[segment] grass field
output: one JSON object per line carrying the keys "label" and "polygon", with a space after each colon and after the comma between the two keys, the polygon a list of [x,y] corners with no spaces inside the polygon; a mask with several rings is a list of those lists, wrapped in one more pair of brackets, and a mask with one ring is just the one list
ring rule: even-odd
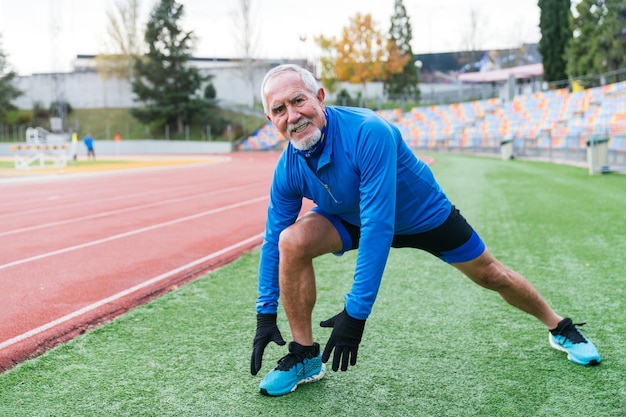
{"label": "grass field", "polygon": [[[604,362],[598,367],[582,367],[568,362],[564,354],[549,347],[545,328],[538,321],[506,305],[498,296],[471,283],[456,271],[427,254],[402,248],[391,253],[379,297],[366,326],[357,366],[344,373],[330,371],[324,381],[300,387],[295,393],[275,399],[258,395],[258,383],[286,351],[272,344],[266,352],[262,371],[254,378],[249,373],[249,358],[255,323],[257,251],[81,337],[0,375],[0,416],[573,416],[626,416],[626,259],[626,177],[617,175],[589,176],[586,169],[538,163],[435,154],[433,170],[451,199],[476,228],[496,256],[528,277],[559,313],[587,323],[581,330],[598,346]],[[350,289],[355,253],[338,258],[330,255],[317,258],[318,298],[313,321],[324,320],[342,309],[343,294]],[[283,311],[279,312],[279,325],[286,339],[290,337]],[[316,337],[324,345],[330,329],[315,328]]]}
{"label": "grass field", "polygon": [[14,161],[6,159],[0,161],[0,178],[24,175],[51,174],[57,174],[62,173],[69,174],[83,172],[95,172],[141,168],[148,168],[160,166],[168,166],[210,162],[219,160],[223,158],[219,156],[182,156],[174,157],[172,156],[141,156],[137,157],[129,156],[114,157],[110,156],[106,159],[91,160],[83,159],[68,161],[65,166],[53,166],[51,161],[42,167],[36,164],[29,169],[23,170],[19,170],[15,169]]}
{"label": "grass field", "polygon": [[[68,161],[66,167],[93,167],[98,168],[104,165],[116,164],[116,165],[129,163],[128,161],[120,160],[81,160],[77,161]],[[15,169],[15,162],[12,160],[6,159],[4,160],[0,160],[0,169]],[[44,168],[55,168],[51,161],[46,161]],[[33,169],[38,169],[40,165],[36,164]]]}

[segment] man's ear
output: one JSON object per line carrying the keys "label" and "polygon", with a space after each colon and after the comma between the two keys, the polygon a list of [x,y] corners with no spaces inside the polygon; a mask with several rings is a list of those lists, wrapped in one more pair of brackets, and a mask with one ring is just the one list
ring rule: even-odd
{"label": "man's ear", "polygon": [[318,89],[317,98],[321,104],[324,104],[325,94],[325,90],[322,88]]}

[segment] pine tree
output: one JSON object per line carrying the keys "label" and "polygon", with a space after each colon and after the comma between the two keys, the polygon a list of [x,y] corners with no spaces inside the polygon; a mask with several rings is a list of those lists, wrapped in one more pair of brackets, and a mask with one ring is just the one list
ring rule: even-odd
{"label": "pine tree", "polygon": [[[626,3],[622,0],[605,0],[606,12],[604,19],[600,28],[600,47],[604,56],[602,73],[609,72],[618,70],[626,66],[626,58],[625,54],[626,48]],[[606,79],[605,82],[613,82],[618,81],[615,79]]]}
{"label": "pine tree", "polygon": [[571,15],[571,0],[539,0],[538,5],[541,12],[539,26],[541,34],[541,38],[538,45],[538,50],[541,54],[544,69],[543,80],[549,82],[558,81],[567,79],[567,64],[565,52],[568,45],[572,38],[572,30],[570,25]]}
{"label": "pine tree", "polygon": [[569,76],[573,78],[593,73],[598,66],[595,61],[598,56],[597,53],[597,32],[596,28],[600,21],[599,9],[595,7],[590,7],[598,0],[583,0],[576,6],[577,16],[573,18],[573,29],[575,35],[568,46],[566,53],[567,55],[567,72]]}
{"label": "pine tree", "polygon": [[15,109],[15,106],[11,105],[11,101],[23,94],[14,84],[14,80],[17,74],[9,68],[5,53],[4,52],[2,47],[1,36],[0,38],[0,120],[3,120],[7,111]]}
{"label": "pine tree", "polygon": [[602,74],[622,68],[626,65],[626,58],[624,54],[626,47],[626,6],[623,0],[582,0],[576,7],[576,14],[573,20],[574,37],[567,48],[567,71],[569,76],[573,78],[594,74]]}
{"label": "pine tree", "polygon": [[391,98],[398,97],[402,98],[409,97],[418,100],[420,94],[419,85],[419,74],[418,69],[415,64],[416,60],[411,47],[412,35],[412,27],[404,5],[402,0],[395,0],[394,13],[391,18],[391,25],[389,33],[389,38],[397,47],[401,55],[409,57],[401,72],[396,73],[392,73],[385,83],[385,91]]}
{"label": "pine tree", "polygon": [[131,84],[138,101],[145,103],[144,107],[131,109],[132,113],[140,122],[161,126],[174,124],[178,133],[183,134],[185,124],[190,124],[199,117],[206,116],[207,109],[215,103],[206,97],[204,92],[211,77],[202,75],[197,68],[188,65],[194,38],[192,32],[183,32],[178,24],[184,13],[183,5],[173,0],[161,0],[152,10],[145,34],[145,40],[149,47],[149,52],[135,63],[135,78]]}

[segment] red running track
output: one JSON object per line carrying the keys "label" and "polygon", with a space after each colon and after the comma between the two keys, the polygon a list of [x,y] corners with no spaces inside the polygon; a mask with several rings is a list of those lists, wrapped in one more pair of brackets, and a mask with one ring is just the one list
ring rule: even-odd
{"label": "red running track", "polygon": [[269,186],[278,153],[261,153],[230,154],[217,163],[75,175],[16,182],[0,181],[0,285],[2,289],[0,308],[0,372],[38,354],[130,309],[228,262],[260,244],[265,220]]}

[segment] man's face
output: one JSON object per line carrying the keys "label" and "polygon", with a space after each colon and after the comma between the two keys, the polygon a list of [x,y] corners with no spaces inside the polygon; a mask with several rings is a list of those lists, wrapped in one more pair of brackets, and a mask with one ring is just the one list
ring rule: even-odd
{"label": "man's face", "polygon": [[279,131],[285,138],[289,140],[296,149],[306,150],[319,141],[325,121],[324,110],[324,90],[320,88],[315,96],[306,87],[302,81],[299,74],[293,71],[285,71],[268,81],[265,87],[265,96],[267,100],[268,110],[267,118]]}

